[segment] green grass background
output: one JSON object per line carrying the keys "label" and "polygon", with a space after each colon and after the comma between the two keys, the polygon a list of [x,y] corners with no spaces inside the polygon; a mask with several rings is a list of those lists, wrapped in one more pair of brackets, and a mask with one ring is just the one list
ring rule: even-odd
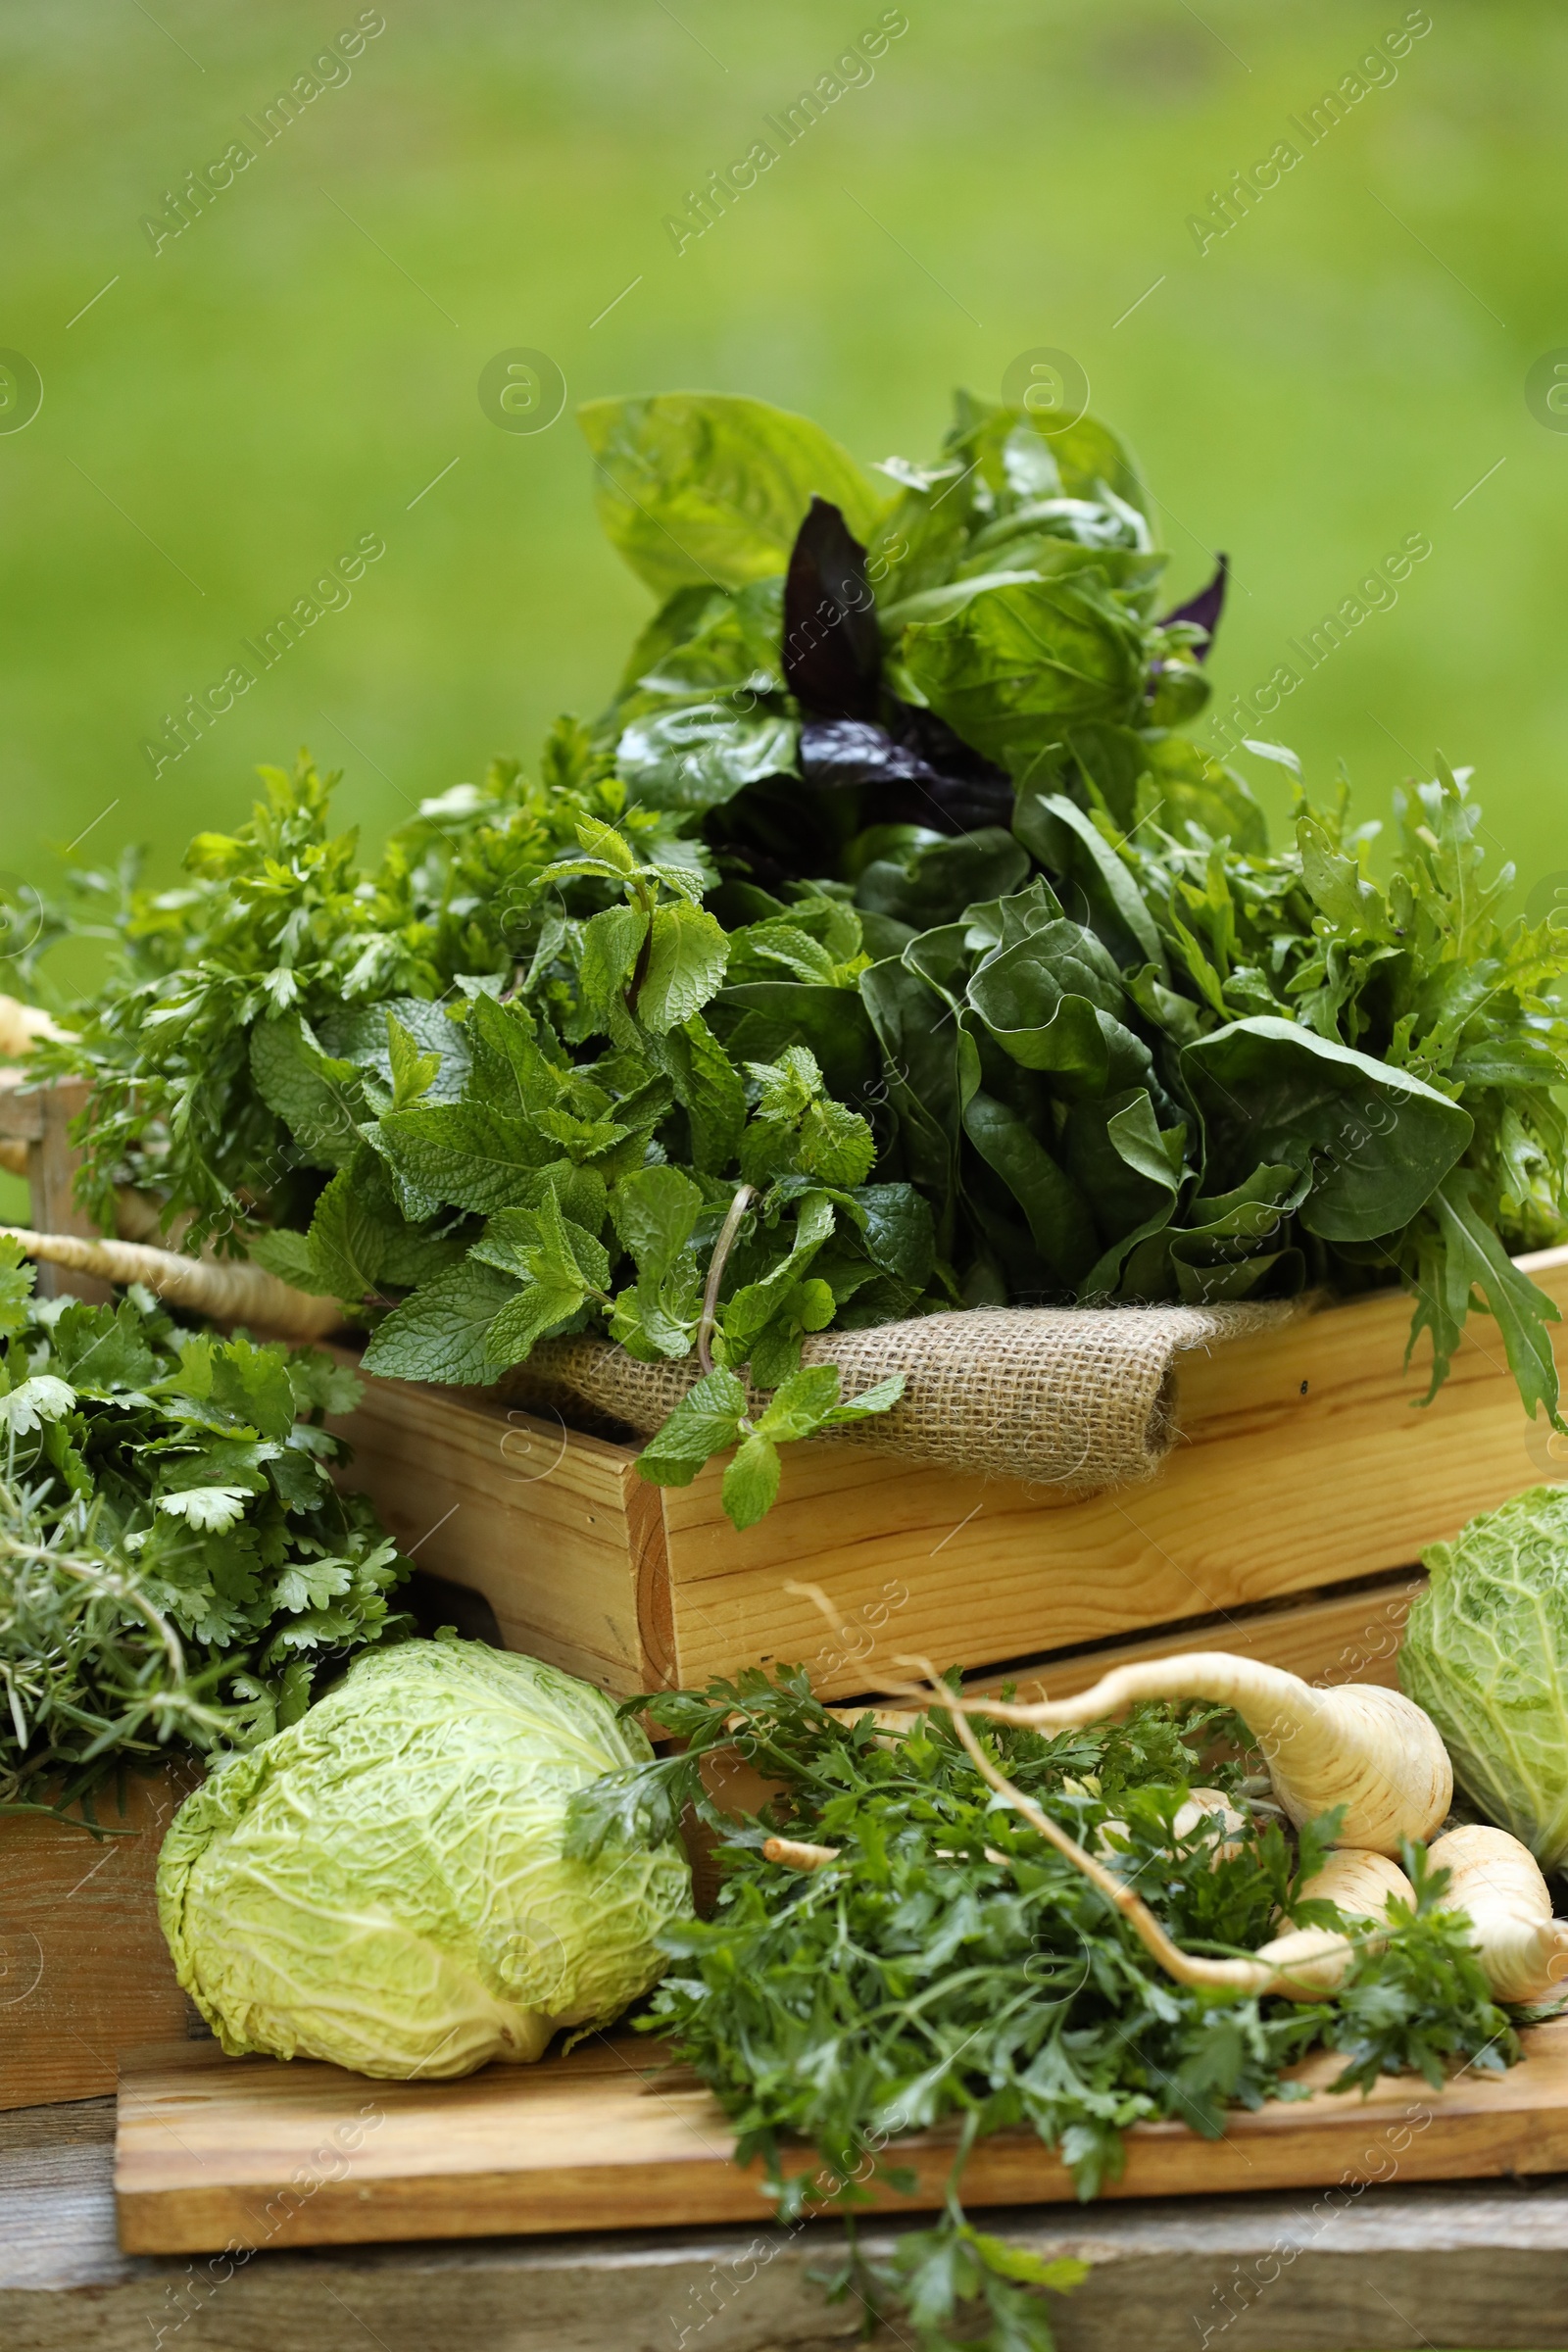
{"label": "green grass background", "polygon": [[[1433,557],[1290,702],[1277,724],[1324,780],[1343,754],[1367,815],[1435,750],[1476,764],[1491,837],[1529,882],[1568,861],[1562,772],[1568,443],[1526,412],[1526,370],[1568,334],[1560,141],[1568,23],[1544,0],[1432,0],[1433,30],[1232,234],[1200,256],[1185,222],[1235,166],[1254,160],[1405,11],[1388,0],[907,0],[908,31],[715,228],[677,257],[661,224],[709,168],[728,162],[880,12],[876,0],[798,0],[788,9],[700,1],[385,0],[386,31],[186,233],[155,256],[138,224],[188,168],[215,156],[357,9],[207,0],[14,0],[0,19],[7,127],[0,343],[25,352],[45,380],[37,419],[0,441],[0,867],[46,879],[55,843],[101,862],[134,840],[170,874],[188,834],[243,815],[256,763],[309,745],[343,773],[341,813],[375,837],[498,751],[529,755],[554,711],[599,704],[646,602],[597,533],[585,451],[569,416],[535,437],[498,431],[475,398],[484,362],[512,344],[549,351],[576,398],[659,386],[742,390],[813,413],[862,460],[932,448],[955,382],[995,394],[1009,359],[1034,344],[1065,346],[1090,373],[1094,407],[1131,437],[1161,502],[1174,592],[1196,586],[1224,546],[1241,580],[1214,667],[1222,691],[1250,686],[1405,532],[1427,531]],[[387,556],[179,764],[151,779],[141,740],[364,529],[384,534]]]}

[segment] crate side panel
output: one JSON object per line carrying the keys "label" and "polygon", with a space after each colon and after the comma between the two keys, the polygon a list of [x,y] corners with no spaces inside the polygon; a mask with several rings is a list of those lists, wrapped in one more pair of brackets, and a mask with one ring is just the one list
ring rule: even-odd
{"label": "crate side panel", "polygon": [[1397,1655],[1411,1605],[1426,1586],[1425,1576],[1396,1576],[1348,1595],[1306,1598],[1194,1627],[1172,1626],[1152,1637],[1063,1658],[1043,1658],[965,1676],[966,1690],[995,1693],[1005,1683],[1015,1684],[1020,1698],[1063,1698],[1085,1690],[1119,1666],[1201,1649],[1221,1649],[1285,1669],[1319,1687],[1351,1683],[1398,1688]]}
{"label": "crate side panel", "polygon": [[[981,1480],[826,1443],[788,1451],[779,1503],[757,1527],[737,1535],[721,1512],[716,1467],[665,1499],[676,1640],[687,1679],[766,1658],[809,1662],[825,1695],[865,1690],[868,1661],[908,1649],[941,1658],[1013,1657],[1099,1642],[1411,1565],[1425,1547],[1536,1480],[1561,1475],[1543,1425],[1526,1420],[1491,1321],[1476,1316],[1433,1405],[1417,1406],[1418,1379],[1401,1366],[1409,1301],[1381,1296],[1305,1318],[1285,1330],[1188,1360],[1182,1374],[1184,1439],[1154,1480],[1077,1500],[1002,1480]],[[810,1580],[824,1589],[851,1630],[840,1635],[787,1582]],[[1568,1302],[1568,1252],[1551,1252],[1533,1270],[1554,1297]]]}
{"label": "crate side panel", "polygon": [[641,1687],[645,1672],[638,1610],[638,1538],[647,1549],[646,1531],[629,1502],[631,1457],[626,1450],[493,1400],[418,1385],[367,1378],[362,1405],[333,1425],[355,1448],[343,1484],[369,1494],[389,1530],[418,1564],[482,1592],[494,1607],[507,1646],[538,1655],[621,1696]]}
{"label": "crate side panel", "polygon": [[0,2110],[99,2096],[114,2091],[120,2051],[153,2039],[184,2036],[187,2007],[157,1920],[154,1883],[161,1838],[183,1794],[199,1776],[194,1769],[129,1777],[122,1814],[111,1789],[98,1800],[98,1817],[104,1827],[135,1834],[97,1840],[79,1830],[35,1816],[0,1818]]}

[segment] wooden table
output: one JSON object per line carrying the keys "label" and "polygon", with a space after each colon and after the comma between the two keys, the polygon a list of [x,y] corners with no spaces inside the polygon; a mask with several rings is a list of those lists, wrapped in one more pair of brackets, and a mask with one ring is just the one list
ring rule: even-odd
{"label": "wooden table", "polygon": [[[771,2229],[628,2232],[590,2238],[504,2238],[259,2255],[229,2278],[213,2277],[202,2260],[124,2258],[116,2246],[111,2189],[113,2103],[105,2098],[0,2117],[0,2344],[6,2352],[822,2352],[856,2342],[858,2313],[827,2305],[807,2273],[834,2256],[838,2230],[819,2224],[794,2236]],[[991,2225],[1042,2254],[1077,2253],[1092,2265],[1089,2280],[1055,2308],[1059,2352],[1370,2352],[1376,2347],[1559,2352],[1568,2345],[1568,2176],[1529,2182],[1152,2201],[1103,2208],[1010,2210]]]}

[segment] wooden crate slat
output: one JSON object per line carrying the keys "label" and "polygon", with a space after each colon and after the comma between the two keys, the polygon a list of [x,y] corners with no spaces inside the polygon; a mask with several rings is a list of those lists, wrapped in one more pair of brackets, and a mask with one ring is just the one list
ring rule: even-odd
{"label": "wooden crate slat", "polygon": [[82,1831],[35,1816],[0,1817],[0,2110],[104,2095],[116,2087],[118,2053],[127,2045],[185,2034],[187,2009],[157,1921],[153,1885],[162,1835],[196,1773],[178,1767],[161,1773],[128,1777],[123,1814],[111,1789],[98,1800],[98,1819],[107,1827],[135,1834],[98,1841]]}
{"label": "wooden crate slat", "polygon": [[[333,1424],[355,1449],[347,1484],[369,1492],[389,1531],[419,1565],[481,1592],[491,1601],[508,1646],[523,1649],[623,1695],[666,1675],[668,1640],[662,1531],[657,1491],[639,1478],[630,1451],[482,1396],[416,1384],[368,1380],[361,1407]],[[639,1621],[639,1588],[651,1643],[645,1648]]]}
{"label": "wooden crate slat", "polygon": [[[1179,1378],[1184,1440],[1152,1481],[1075,1501],[1002,1480],[969,1479],[822,1443],[787,1454],[779,1503],[757,1527],[738,1535],[722,1516],[717,1470],[664,1495],[676,1645],[682,1680],[695,1682],[750,1659],[816,1660],[826,1696],[863,1689],[863,1668],[838,1656],[812,1604],[784,1589],[804,1577],[820,1584],[851,1623],[870,1625],[888,1609],[879,1655],[906,1649],[946,1659],[1012,1656],[1089,1642],[1406,1566],[1430,1544],[1537,1480],[1558,1476],[1543,1424],[1526,1420],[1491,1320],[1474,1314],[1447,1382],[1430,1407],[1414,1405],[1421,1382],[1401,1367],[1409,1300],[1377,1296],[1187,1360]],[[1568,1303],[1568,1250],[1535,1260],[1536,1276],[1560,1304]]]}
{"label": "wooden crate slat", "polygon": [[972,1692],[993,1692],[1014,1682],[1020,1698],[1061,1698],[1085,1690],[1117,1667],[1194,1650],[1221,1650],[1278,1666],[1319,1686],[1353,1683],[1398,1688],[1397,1653],[1411,1604],[1427,1585],[1425,1575],[1396,1577],[1350,1594],[1305,1599],[1234,1617],[1222,1623],[1169,1628],[1152,1637],[1063,1658],[1046,1658],[965,1676],[965,1688]]}

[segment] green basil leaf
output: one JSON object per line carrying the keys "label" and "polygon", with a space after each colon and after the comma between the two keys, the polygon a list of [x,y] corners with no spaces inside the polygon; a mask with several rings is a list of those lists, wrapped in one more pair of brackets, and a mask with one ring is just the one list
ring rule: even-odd
{"label": "green basil leaf", "polygon": [[710,701],[680,706],[633,720],[621,734],[616,749],[616,766],[632,801],[643,807],[674,812],[706,811],[724,805],[746,786],[771,775],[797,773],[799,724],[795,720],[762,710],[741,712],[723,702]]}
{"label": "green basil leaf", "polygon": [[1064,731],[1090,721],[1134,722],[1141,710],[1145,676],[1143,629],[1091,570],[1071,579],[1018,580],[985,589],[945,619],[918,622],[906,629],[902,647],[903,663],[919,692],[965,742],[1024,782],[1062,752]]}
{"label": "green basil leaf", "polygon": [[695,581],[738,589],[755,580],[782,574],[813,494],[838,505],[852,533],[863,542],[874,527],[880,503],[849,455],[812,421],[755,399],[711,394],[670,394],[651,397],[596,400],[582,405],[577,416],[596,462],[598,510],[608,536],[642,578],[662,596]]}

